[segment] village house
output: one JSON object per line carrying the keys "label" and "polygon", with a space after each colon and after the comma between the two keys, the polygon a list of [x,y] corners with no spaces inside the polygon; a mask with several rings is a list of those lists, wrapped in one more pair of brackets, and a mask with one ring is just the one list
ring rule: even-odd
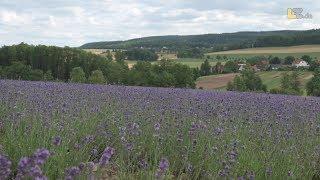
{"label": "village house", "polygon": [[292,64],[293,67],[298,68],[308,68],[310,65],[305,61],[300,59],[296,59],[298,60],[295,60]]}
{"label": "village house", "polygon": [[237,70],[242,71],[246,69],[246,64],[238,64],[239,68],[239,69]]}

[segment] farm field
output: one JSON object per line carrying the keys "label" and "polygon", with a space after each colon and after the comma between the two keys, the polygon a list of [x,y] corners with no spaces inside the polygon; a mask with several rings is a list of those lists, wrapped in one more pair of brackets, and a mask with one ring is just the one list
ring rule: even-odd
{"label": "farm field", "polygon": [[317,177],[320,157],[319,150],[320,137],[319,126],[320,99],[315,97],[305,97],[281,95],[211,91],[184,89],[135,87],[103,85],[93,85],[65,83],[17,81],[9,80],[0,80],[0,179],[19,179],[23,178],[38,179],[128,179],[195,179],[310,179]]}
{"label": "farm field", "polygon": [[[236,73],[232,73],[228,74],[224,74],[214,75],[202,77],[199,78],[196,83],[198,88],[202,87],[202,88],[210,90],[215,89],[226,89],[227,83],[232,80],[238,74]],[[263,82],[267,87],[268,91],[269,90],[276,87],[280,87],[281,81],[281,75],[284,71],[268,71],[266,72],[259,72],[257,73],[261,78]],[[301,85],[303,86],[313,77],[312,72],[308,72],[303,71],[299,72],[299,78],[300,76]]]}
{"label": "farm field", "polygon": [[273,47],[253,48],[235,50],[225,51],[211,53],[205,54],[213,57],[213,58],[217,56],[218,55],[225,55],[227,58],[232,59],[238,59],[247,58],[260,55],[264,55],[269,56],[269,55],[276,56],[283,58],[290,55],[298,58],[304,55],[309,55],[313,58],[315,58],[319,59],[320,57],[320,45],[303,45],[299,46],[279,47]]}

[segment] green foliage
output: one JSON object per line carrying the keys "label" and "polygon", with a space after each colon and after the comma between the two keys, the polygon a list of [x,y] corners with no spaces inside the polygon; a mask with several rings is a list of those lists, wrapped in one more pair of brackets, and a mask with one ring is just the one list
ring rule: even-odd
{"label": "green foliage", "polygon": [[312,62],[312,58],[308,55],[304,55],[300,58],[305,61],[309,64]]}
{"label": "green foliage", "polygon": [[270,93],[277,94],[281,94],[298,95],[302,95],[301,84],[298,77],[298,73],[296,72],[294,72],[290,74],[285,72],[285,73],[282,74],[281,81],[281,87],[278,88],[274,88],[270,90]]}
{"label": "green foliage", "polygon": [[[3,46],[0,50],[0,65],[5,67],[9,66],[18,61],[25,65],[28,71],[29,66],[32,69],[38,69],[44,72],[51,71],[52,75],[55,79],[59,79],[67,82],[70,78],[70,73],[73,67],[81,67],[88,77],[92,71],[99,68],[106,59],[103,57],[74,48],[66,47],[63,48],[51,46],[38,45],[38,46],[29,45],[22,43],[18,45],[8,46]],[[15,78],[13,74],[9,78]]]}
{"label": "green foliage", "polygon": [[262,82],[261,78],[257,75],[251,70],[246,70],[241,72],[240,76],[236,76],[233,81],[234,82],[229,82],[227,86],[227,90],[232,91],[243,91],[241,92],[248,91],[266,91],[266,87]]}
{"label": "green foliage", "polygon": [[233,72],[237,72],[238,70],[238,66],[237,62],[233,61],[227,61],[225,65],[224,66],[224,72],[229,73]]}
{"label": "green foliage", "polygon": [[141,61],[134,65],[132,69],[128,75],[128,85],[149,86],[174,87],[180,87],[195,88],[195,78],[193,74],[194,70],[187,66],[182,64],[176,63],[169,61],[163,60],[157,65],[153,65],[149,62]]}
{"label": "green foliage", "polygon": [[3,68],[3,76],[9,79],[17,79],[26,80],[30,80],[31,67],[22,63],[23,62],[12,62],[12,64]]}
{"label": "green foliage", "polygon": [[85,44],[80,48],[87,49],[130,49],[143,47],[150,48],[155,50],[159,50],[165,47],[171,50],[177,51],[183,49],[200,48],[208,52],[247,48],[256,47],[288,46],[308,44],[320,44],[320,29],[315,30],[299,31],[276,31],[254,32],[241,32],[233,33],[211,34],[198,35],[182,36],[164,36],[148,37],[124,41],[104,42],[97,42]]}
{"label": "green foliage", "polygon": [[256,65],[260,63],[262,61],[268,59],[264,56],[254,56],[249,58],[246,60],[246,64],[247,63],[251,65]]}
{"label": "green foliage", "polygon": [[127,59],[131,60],[146,61],[156,61],[158,59],[158,55],[153,51],[145,49],[132,49],[134,50],[129,50],[125,52],[125,53],[127,57]]}
{"label": "green foliage", "polygon": [[116,51],[115,54],[115,60],[117,61],[121,61],[125,60],[125,56],[126,58],[125,52],[120,51]]}
{"label": "green foliage", "polygon": [[43,80],[48,81],[53,81],[54,79],[51,71],[49,69],[48,71],[44,73],[43,78]]}
{"label": "green foliage", "polygon": [[44,77],[43,71],[38,69],[34,69],[36,70],[32,70],[30,71],[29,80],[39,81],[43,80],[43,75]]}
{"label": "green foliage", "polygon": [[112,61],[113,59],[113,57],[110,51],[108,49],[106,57],[109,61]]}
{"label": "green foliage", "polygon": [[178,54],[177,55],[178,58],[202,58],[204,57],[204,53],[198,48],[193,48],[189,49],[183,49],[179,50]]}
{"label": "green foliage", "polygon": [[315,96],[320,96],[320,69],[316,69],[314,72],[314,77],[312,77],[312,79],[308,82],[306,86],[307,92],[308,95]]}
{"label": "green foliage", "polygon": [[295,58],[296,57],[291,56],[287,56],[286,58],[285,56],[284,63],[284,64],[289,65],[290,65],[294,62]]}
{"label": "green foliage", "polygon": [[72,69],[70,76],[70,82],[77,83],[85,83],[86,81],[85,73],[84,72],[82,68],[80,67],[76,67]]}
{"label": "green foliage", "polygon": [[106,82],[106,80],[101,70],[95,70],[95,72],[94,70],[88,79],[89,83],[96,84],[105,84]]}
{"label": "green foliage", "polygon": [[281,64],[281,59],[280,58],[276,56],[277,57],[274,57],[270,60],[270,64]]}
{"label": "green foliage", "polygon": [[200,75],[202,76],[206,76],[211,74],[212,72],[211,73],[211,68],[212,68],[207,58],[201,65],[200,70]]}

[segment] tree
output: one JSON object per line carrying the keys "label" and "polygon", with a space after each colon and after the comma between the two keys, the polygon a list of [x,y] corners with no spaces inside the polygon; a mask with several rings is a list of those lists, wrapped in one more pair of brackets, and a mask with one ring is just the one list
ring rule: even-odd
{"label": "tree", "polygon": [[116,51],[115,54],[115,60],[117,61],[121,61],[125,60],[125,53],[121,51]]}
{"label": "tree", "polygon": [[125,52],[127,59],[131,60],[144,61],[154,61],[158,60],[158,55],[153,51],[145,49],[132,49],[134,50],[129,50]]}
{"label": "tree", "polygon": [[54,76],[53,78],[51,70],[48,70],[48,71],[44,73],[43,78],[45,81],[53,81],[54,80]]}
{"label": "tree", "polygon": [[29,77],[30,79],[29,80],[35,81],[39,81],[43,80],[43,71],[38,69],[33,69],[35,70],[31,70],[30,73]]}
{"label": "tree", "polygon": [[238,70],[238,64],[234,61],[227,61],[225,65],[224,66],[224,72],[229,73],[233,72],[237,72]]}
{"label": "tree", "polygon": [[240,76],[236,76],[233,81],[234,82],[229,82],[227,86],[227,90],[236,91],[266,91],[266,87],[262,82],[261,78],[257,75],[256,75],[254,71],[250,70],[245,70],[241,72]]}
{"label": "tree", "polygon": [[295,58],[296,57],[291,56],[287,56],[286,58],[285,56],[284,63],[284,64],[289,65],[290,65],[294,62]]}
{"label": "tree", "polygon": [[109,61],[112,61],[113,59],[113,57],[110,51],[108,49],[106,57]]}
{"label": "tree", "polygon": [[277,57],[274,57],[270,60],[270,64],[281,64],[281,59],[280,58],[276,56]]}
{"label": "tree", "polygon": [[85,73],[84,72],[82,68],[80,67],[76,67],[72,69],[70,76],[70,82],[77,83],[85,83],[86,81]]}
{"label": "tree", "polygon": [[91,75],[88,79],[89,83],[96,84],[105,84],[106,82],[106,80],[101,70],[97,70],[93,71]]}
{"label": "tree", "polygon": [[22,63],[23,62],[13,62],[12,65],[8,66],[5,66],[3,69],[3,76],[9,79],[15,79],[30,80],[31,67]]}
{"label": "tree", "polygon": [[305,61],[309,64],[312,62],[312,58],[308,55],[304,55],[300,58]]}
{"label": "tree", "polygon": [[320,70],[319,68],[314,71],[314,75],[311,79],[307,84],[306,86],[307,92],[308,95],[315,96],[320,96]]}
{"label": "tree", "polygon": [[207,58],[201,65],[200,70],[200,75],[202,76],[206,76],[211,74],[211,66]]}
{"label": "tree", "polygon": [[283,94],[298,95],[302,95],[301,84],[299,80],[297,72],[294,72],[290,74],[288,73],[283,73],[282,76],[281,80],[281,84],[280,88],[274,88],[270,90],[270,93],[279,94]]}
{"label": "tree", "polygon": [[219,74],[223,73],[224,69],[224,67],[221,62],[217,62],[216,66],[215,64],[214,72],[218,74]]}
{"label": "tree", "polygon": [[301,85],[299,81],[297,72],[294,72],[290,74],[286,73],[283,73],[281,81],[281,87],[283,91],[285,94],[300,95],[302,94],[301,88],[300,87]]}

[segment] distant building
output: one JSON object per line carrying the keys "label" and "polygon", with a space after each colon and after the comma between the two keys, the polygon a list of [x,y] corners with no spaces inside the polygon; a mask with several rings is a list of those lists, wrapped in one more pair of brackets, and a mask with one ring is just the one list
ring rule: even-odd
{"label": "distant building", "polygon": [[256,72],[260,71],[262,69],[259,69],[257,65],[253,65],[252,67],[251,65],[252,70]]}
{"label": "distant building", "polygon": [[246,69],[246,64],[238,64],[239,68],[239,69],[237,70],[242,71]]}
{"label": "distant building", "polygon": [[306,61],[298,59],[299,60],[295,60],[292,64],[292,66],[298,68],[302,68],[300,67],[307,68],[311,66],[306,62]]}

